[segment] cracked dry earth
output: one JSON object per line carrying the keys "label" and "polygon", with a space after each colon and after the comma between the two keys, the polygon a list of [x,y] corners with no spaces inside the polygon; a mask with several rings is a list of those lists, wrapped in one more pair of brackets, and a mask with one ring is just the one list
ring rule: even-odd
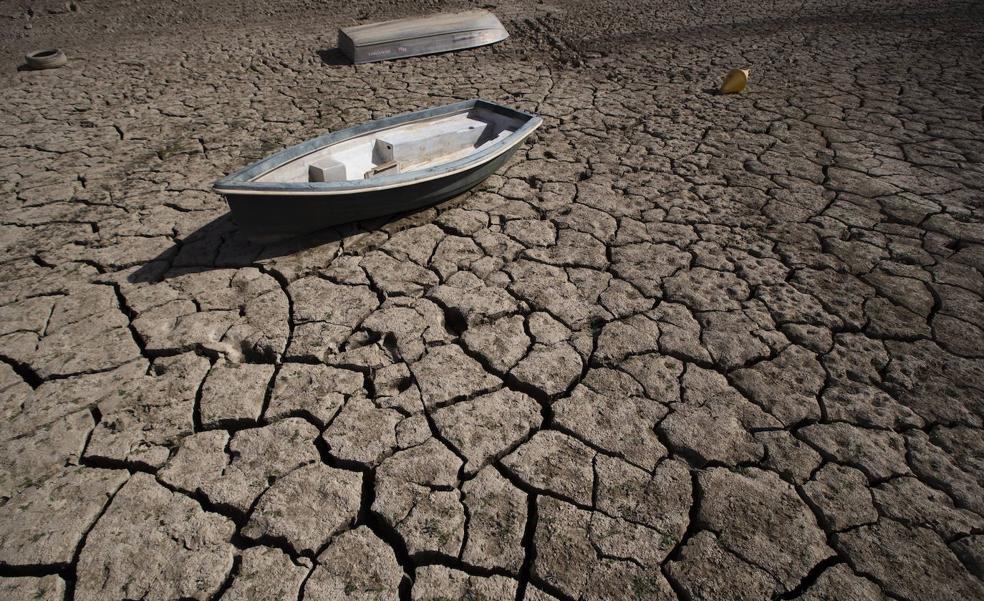
{"label": "cracked dry earth", "polygon": [[[745,599],[960,601],[984,598],[984,127],[982,121],[984,18],[977,3],[872,4],[724,2],[679,8],[644,2],[497,5],[513,37],[496,47],[357,67],[342,64],[330,49],[335,25],[414,12],[412,4],[296,6],[302,19],[265,15],[257,2],[230,13],[217,4],[188,31],[134,27],[91,4],[69,14],[34,14],[34,33],[4,38],[9,49],[57,39],[74,61],[53,72],[4,72],[0,105],[0,597],[7,600],[260,599],[714,600]],[[288,144],[365,120],[478,96],[537,112],[546,122],[504,170],[467,195],[431,209],[263,247],[244,240],[209,187],[216,178]],[[727,67],[751,65],[752,86],[738,97],[709,94]],[[7,3],[7,23],[20,30],[25,18]]]}

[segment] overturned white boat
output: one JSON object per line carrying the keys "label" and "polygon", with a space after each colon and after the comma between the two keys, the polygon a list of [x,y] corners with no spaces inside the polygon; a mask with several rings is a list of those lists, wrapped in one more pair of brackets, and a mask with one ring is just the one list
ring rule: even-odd
{"label": "overturned white boat", "polygon": [[526,138],[543,123],[540,117],[483,100],[472,100],[374,121],[319,137],[280,152],[215,182],[214,189],[228,200],[232,218],[246,235],[255,239],[274,239],[314,231],[333,225],[417,209],[445,200],[476,186],[503,165]]}
{"label": "overturned white boat", "polygon": [[339,30],[338,41],[339,49],[354,63],[363,63],[458,50],[494,43],[508,38],[508,33],[496,16],[486,10],[473,10],[458,13],[440,14],[416,18],[408,18],[343,28]]}

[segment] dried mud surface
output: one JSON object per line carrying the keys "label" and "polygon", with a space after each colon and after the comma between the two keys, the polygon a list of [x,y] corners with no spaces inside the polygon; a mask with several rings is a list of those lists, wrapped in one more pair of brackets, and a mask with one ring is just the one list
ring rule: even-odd
{"label": "dried mud surface", "polygon": [[[513,36],[493,47],[353,68],[333,49],[336,26],[472,5],[462,2],[111,3],[3,1],[0,134],[0,596],[6,599],[408,599],[571,600],[634,599],[968,600],[984,598],[984,68],[984,16],[978,3],[718,2],[491,3]],[[470,193],[436,207],[264,246],[243,239],[210,185],[218,177],[286,146],[357,122],[478,96],[540,113],[546,122],[504,169]],[[71,63],[49,73],[17,70],[17,55],[49,44],[65,48]],[[724,71],[750,65],[751,87],[736,97],[712,93]]]}

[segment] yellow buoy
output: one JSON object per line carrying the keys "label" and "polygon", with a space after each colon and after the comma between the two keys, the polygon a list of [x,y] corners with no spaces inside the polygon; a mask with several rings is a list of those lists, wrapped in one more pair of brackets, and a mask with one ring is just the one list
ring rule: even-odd
{"label": "yellow buoy", "polygon": [[732,69],[726,76],[720,90],[722,94],[740,93],[746,87],[750,69]]}

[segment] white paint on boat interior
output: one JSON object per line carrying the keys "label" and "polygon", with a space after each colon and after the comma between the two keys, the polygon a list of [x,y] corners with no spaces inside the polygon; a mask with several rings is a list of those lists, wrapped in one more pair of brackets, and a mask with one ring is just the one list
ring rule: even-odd
{"label": "white paint on boat interior", "polygon": [[388,169],[379,174],[405,173],[424,169],[457,160],[479,151],[509,136],[523,125],[522,120],[481,108],[474,108],[463,112],[409,123],[373,132],[318,149],[307,155],[296,158],[258,177],[252,181],[285,183],[314,181],[323,182],[371,179],[377,167],[396,161],[396,171]]}

